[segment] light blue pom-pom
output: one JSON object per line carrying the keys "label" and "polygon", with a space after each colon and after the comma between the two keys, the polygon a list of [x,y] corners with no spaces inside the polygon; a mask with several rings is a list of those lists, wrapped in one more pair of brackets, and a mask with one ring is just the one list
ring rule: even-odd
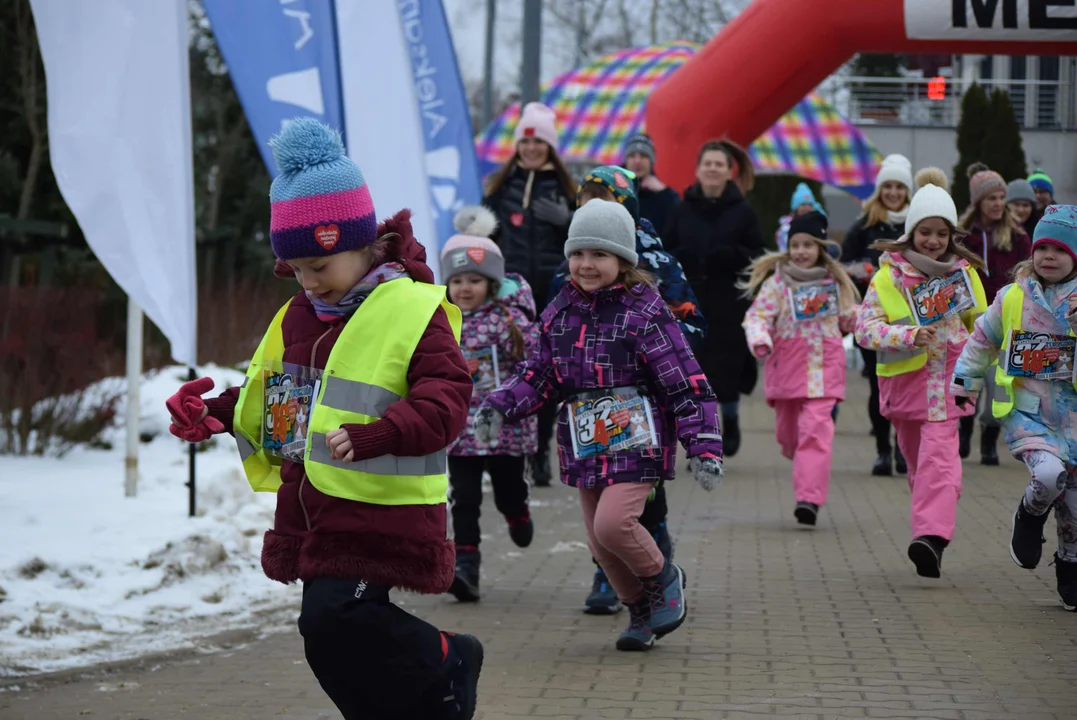
{"label": "light blue pom-pom", "polygon": [[346,152],[339,132],[313,118],[303,117],[295,120],[286,129],[269,140],[279,172],[283,174],[295,172],[343,158]]}

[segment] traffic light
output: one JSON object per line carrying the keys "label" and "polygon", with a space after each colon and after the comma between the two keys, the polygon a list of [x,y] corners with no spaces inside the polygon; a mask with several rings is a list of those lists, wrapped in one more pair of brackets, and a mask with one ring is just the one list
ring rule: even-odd
{"label": "traffic light", "polygon": [[935,76],[928,81],[928,99],[933,101],[944,100],[946,96],[946,78],[942,76]]}

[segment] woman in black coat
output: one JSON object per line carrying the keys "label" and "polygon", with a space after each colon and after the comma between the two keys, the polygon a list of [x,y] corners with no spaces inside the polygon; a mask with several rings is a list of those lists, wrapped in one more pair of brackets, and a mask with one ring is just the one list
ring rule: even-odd
{"label": "woman in black coat", "polygon": [[[554,111],[539,103],[529,103],[524,108],[515,132],[516,152],[510,160],[490,177],[483,203],[497,216],[498,228],[493,238],[501,249],[505,262],[505,271],[521,274],[532,288],[538,313],[544,309],[549,300],[546,296],[552,280],[564,259],[564,247],[575,201],[577,185],[557,154],[558,138]],[[543,487],[550,485],[552,472],[549,460],[549,450],[557,409],[555,403],[538,414],[538,452],[528,459],[534,484]]]}
{"label": "woman in black coat", "polygon": [[666,247],[680,262],[699,301],[709,329],[699,356],[700,363],[721,405],[725,456],[735,456],[740,444],[739,413],[739,395],[752,393],[757,379],[757,364],[748,347],[742,324],[750,302],[736,286],[740,275],[764,250],[764,242],[756,214],[743,197],[754,181],[754,171],[749,156],[740,148],[729,141],[711,141],[702,146],[697,163],[697,183],[685,190],[683,202],[676,207],[662,237]]}

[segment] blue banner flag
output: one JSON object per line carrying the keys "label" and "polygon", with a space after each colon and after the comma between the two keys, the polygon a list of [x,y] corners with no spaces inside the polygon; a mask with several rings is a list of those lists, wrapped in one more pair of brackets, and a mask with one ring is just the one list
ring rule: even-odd
{"label": "blue banner flag", "polygon": [[416,111],[419,115],[425,151],[425,167],[439,247],[455,232],[452,223],[455,212],[463,205],[480,203],[483,196],[474,143],[474,135],[466,96],[460,76],[450,31],[441,0],[396,0],[404,39],[411,65]]}
{"label": "blue banner flag", "polygon": [[288,121],[297,117],[311,116],[343,132],[345,128],[338,56],[335,5],[334,0],[201,0],[215,37],[265,162],[272,177],[277,174],[268,142]]}

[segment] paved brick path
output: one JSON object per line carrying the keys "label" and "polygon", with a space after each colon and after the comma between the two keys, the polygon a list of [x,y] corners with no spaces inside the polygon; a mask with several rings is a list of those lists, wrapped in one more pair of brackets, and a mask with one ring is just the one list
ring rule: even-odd
{"label": "paved brick path", "polygon": [[[442,627],[476,633],[486,644],[487,661],[481,684],[479,719],[539,717],[578,720],[596,718],[914,718],[1071,720],[1077,716],[1077,615],[1063,612],[1056,600],[1052,567],[1030,573],[1014,567],[1005,550],[1010,514],[1024,484],[1022,467],[1007,457],[996,470],[968,462],[955,542],[945,556],[942,581],[919,580],[906,557],[908,493],[904,479],[870,479],[873,443],[867,432],[863,381],[851,378],[851,398],[841,413],[830,502],[814,532],[795,525],[789,468],[770,436],[772,414],[757,398],[745,404],[745,449],[729,463],[725,486],[708,496],[683,473],[669,493],[678,558],[690,576],[688,623],[648,654],[617,653],[611,645],[626,618],[592,618],[578,612],[592,571],[574,498],[563,486],[536,491],[538,532],[533,548],[516,553],[502,527],[487,522],[485,597],[479,606],[460,606],[448,599],[404,596],[405,604]],[[286,629],[219,653],[195,654],[29,683],[0,694],[0,719],[250,720],[338,718],[305,665],[292,613],[278,622]]]}

